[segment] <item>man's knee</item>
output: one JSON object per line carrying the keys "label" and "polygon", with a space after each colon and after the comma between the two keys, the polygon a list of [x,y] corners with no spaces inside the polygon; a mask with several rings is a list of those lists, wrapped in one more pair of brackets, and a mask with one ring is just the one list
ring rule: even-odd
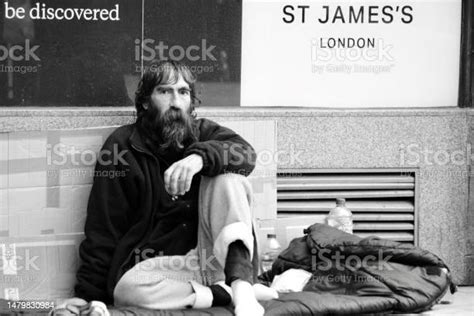
{"label": "man's knee", "polygon": [[202,177],[202,181],[205,187],[209,187],[216,191],[216,189],[226,191],[226,190],[235,191],[236,188],[242,188],[244,193],[251,195],[252,193],[252,187],[247,177],[239,174],[229,173],[218,175],[214,177]]}

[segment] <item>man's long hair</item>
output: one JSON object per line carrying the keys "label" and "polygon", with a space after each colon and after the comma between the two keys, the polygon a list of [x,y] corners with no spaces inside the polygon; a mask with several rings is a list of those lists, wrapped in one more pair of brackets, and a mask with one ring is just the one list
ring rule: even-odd
{"label": "man's long hair", "polygon": [[190,88],[191,102],[191,112],[194,112],[194,104],[199,101],[196,96],[195,87],[196,77],[187,66],[176,61],[168,60],[170,61],[164,61],[156,62],[146,68],[138,85],[137,91],[135,93],[135,105],[138,119],[145,110],[143,104],[148,103],[151,95],[154,89],[157,85],[175,83],[181,75]]}
{"label": "man's long hair", "polygon": [[[187,144],[195,141],[192,124],[196,115],[194,108],[195,102],[199,101],[196,96],[195,89],[196,78],[188,67],[175,61],[164,61],[153,64],[146,69],[139,83],[135,96],[135,104],[137,111],[137,122],[143,133],[153,141],[165,148],[172,147],[178,150],[182,150]],[[189,86],[190,90],[191,101],[189,113],[183,113],[180,109],[170,108],[164,113],[159,113],[159,110],[151,105],[150,97],[155,87],[162,84],[173,84],[178,82],[180,75]],[[146,109],[143,104],[149,104]]]}

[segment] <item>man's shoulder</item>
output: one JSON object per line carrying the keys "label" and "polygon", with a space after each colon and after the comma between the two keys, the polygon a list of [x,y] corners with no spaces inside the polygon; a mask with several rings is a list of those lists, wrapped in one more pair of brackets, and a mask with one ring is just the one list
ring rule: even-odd
{"label": "man's shoulder", "polygon": [[129,143],[129,139],[133,133],[135,129],[135,125],[134,123],[132,124],[124,125],[119,127],[112,132],[105,141],[104,146],[108,146],[116,144],[122,147],[124,146],[128,146]]}
{"label": "man's shoulder", "polygon": [[196,125],[200,131],[211,129],[213,129],[217,127],[218,127],[222,126],[216,122],[206,118],[198,118],[200,119],[196,119]]}

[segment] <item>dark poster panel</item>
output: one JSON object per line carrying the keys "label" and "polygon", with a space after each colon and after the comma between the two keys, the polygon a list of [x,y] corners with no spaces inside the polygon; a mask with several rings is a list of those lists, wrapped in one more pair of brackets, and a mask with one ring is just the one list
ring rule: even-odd
{"label": "dark poster panel", "polygon": [[235,0],[158,0],[145,0],[144,13],[144,37],[142,41],[144,68],[155,60],[166,59],[181,60],[193,69],[198,78],[197,92],[203,106],[240,106],[241,43],[241,32],[242,2]]}
{"label": "dark poster panel", "polygon": [[52,8],[61,14],[60,8],[75,8],[106,9],[111,13],[118,3],[118,13],[119,21],[103,20],[96,16],[97,20],[72,19],[30,19],[27,13],[23,19],[17,18],[9,19],[4,2],[1,7],[0,22],[0,105],[49,106],[120,106],[131,105],[130,90],[134,91],[135,87],[128,87],[130,77],[134,77],[135,65],[134,39],[140,38],[141,32],[142,2],[134,0],[84,0],[80,1],[62,0],[35,1],[29,0],[8,0],[8,6],[16,8],[23,7],[26,12],[38,7],[39,15],[43,13],[42,9]]}
{"label": "dark poster panel", "polygon": [[461,107],[472,107],[472,102],[474,94],[474,81],[472,80],[474,71],[474,64],[472,61],[474,34],[473,30],[474,26],[473,20],[474,18],[474,5],[471,0],[463,0],[462,26],[461,51],[460,74],[459,94],[458,105]]}
{"label": "dark poster panel", "polygon": [[[36,1],[32,0],[9,0],[7,9],[2,3],[0,17],[0,106],[122,106],[133,105],[133,97],[142,69],[153,60],[167,58],[178,59],[189,65],[198,76],[199,82],[197,87],[204,106],[240,105],[241,20],[242,2],[233,0],[203,0],[199,1],[183,0],[85,0],[81,1],[63,0]],[[83,18],[61,19],[48,19],[48,9],[63,14],[62,9],[106,9],[111,11],[118,5],[119,20],[87,20]],[[11,17],[11,12],[20,8],[26,13],[24,18]],[[29,12],[33,9],[41,18],[30,18]]]}

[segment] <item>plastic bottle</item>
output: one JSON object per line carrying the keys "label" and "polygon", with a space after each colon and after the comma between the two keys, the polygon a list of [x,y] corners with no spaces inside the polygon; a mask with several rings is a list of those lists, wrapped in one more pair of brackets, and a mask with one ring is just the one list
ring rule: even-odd
{"label": "plastic bottle", "polygon": [[345,199],[341,198],[336,198],[336,207],[330,211],[326,221],[328,225],[339,229],[345,232],[353,234],[353,220],[351,211],[345,206]]}
{"label": "plastic bottle", "polygon": [[275,261],[279,254],[281,250],[281,246],[277,239],[275,234],[268,234],[263,254],[262,255],[261,262],[261,266],[262,272],[267,272],[265,271],[271,270],[274,260]]}

